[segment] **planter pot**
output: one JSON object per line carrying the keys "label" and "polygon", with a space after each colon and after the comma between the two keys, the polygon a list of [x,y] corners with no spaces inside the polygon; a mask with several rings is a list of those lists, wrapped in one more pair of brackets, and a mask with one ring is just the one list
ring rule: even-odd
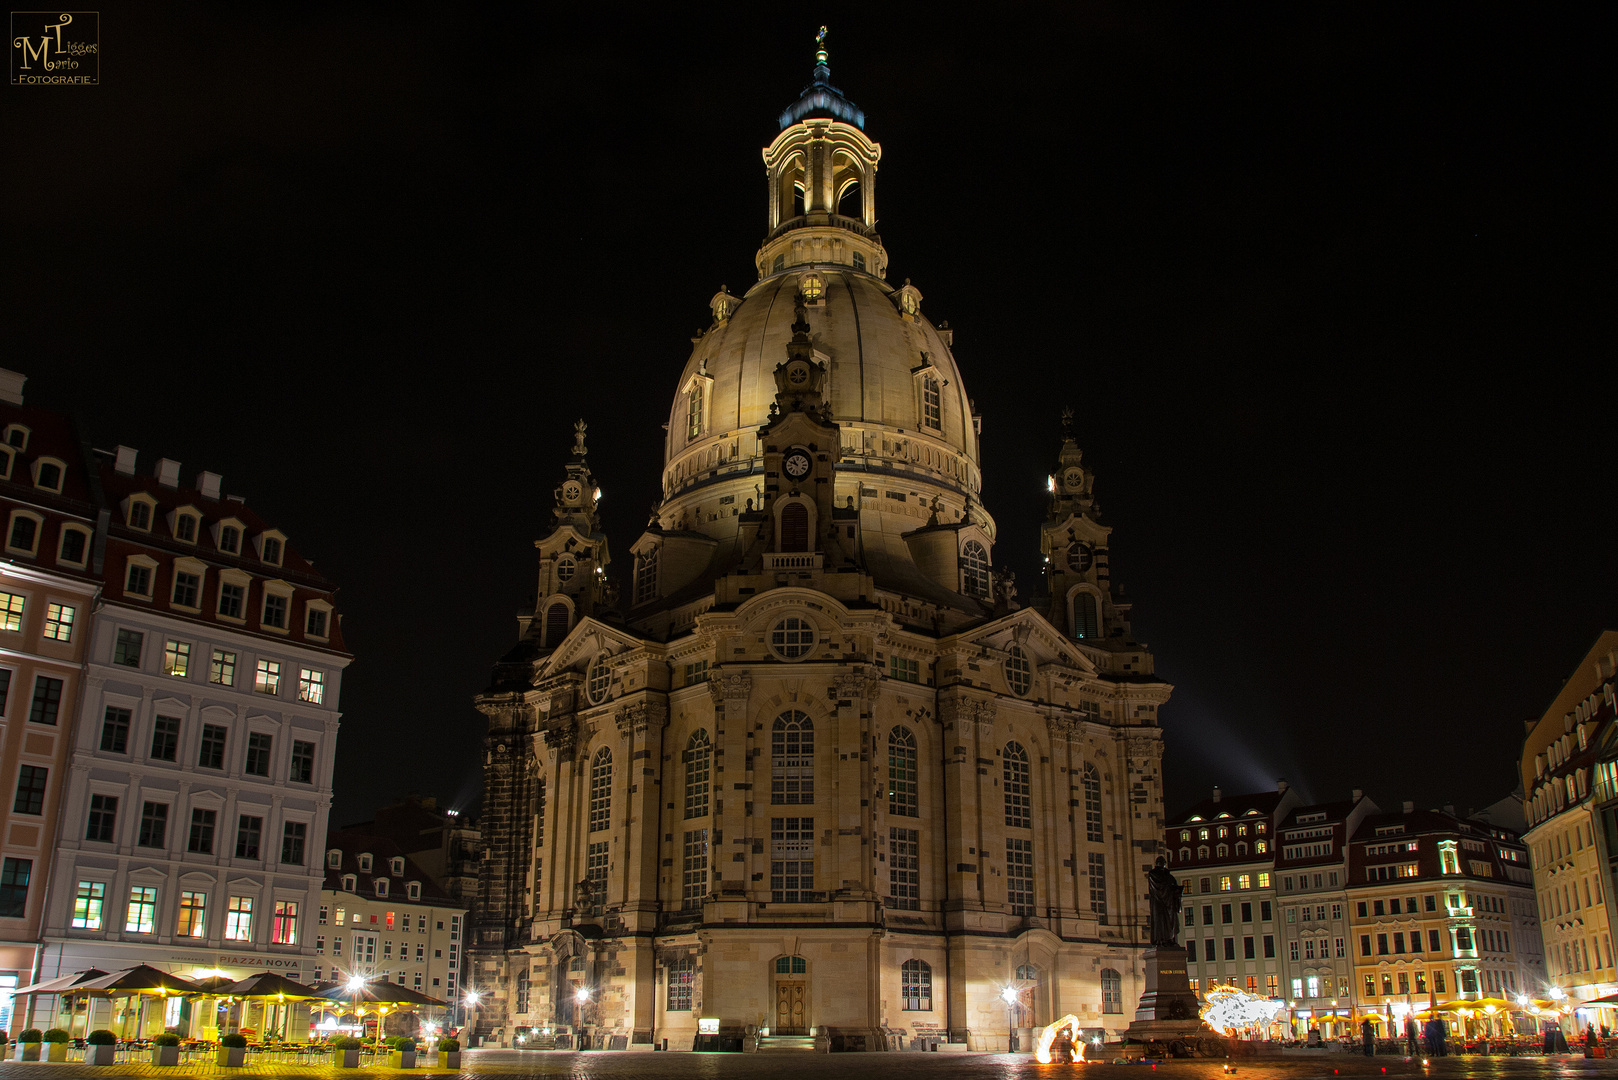
{"label": "planter pot", "polygon": [[40,1060],[41,1043],[17,1043],[14,1060],[19,1061],[36,1061]]}
{"label": "planter pot", "polygon": [[158,1066],[177,1066],[179,1062],[179,1048],[175,1046],[153,1046],[151,1050],[151,1064]]}
{"label": "planter pot", "polygon": [[222,1047],[217,1049],[215,1053],[216,1065],[226,1067],[238,1068],[244,1066],[245,1048],[239,1047]]}
{"label": "planter pot", "polygon": [[389,1066],[398,1069],[412,1069],[416,1067],[417,1051],[398,1051],[389,1051]]}
{"label": "planter pot", "polygon": [[115,1063],[116,1045],[90,1045],[86,1047],[85,1063],[91,1065],[111,1065]]}
{"label": "planter pot", "polygon": [[359,1068],[359,1049],[340,1049],[332,1051],[332,1066],[342,1068]]}
{"label": "planter pot", "polygon": [[461,1051],[440,1051],[438,1054],[438,1064],[441,1069],[459,1069],[461,1066]]}
{"label": "planter pot", "polygon": [[53,1062],[67,1062],[68,1043],[45,1043],[44,1047],[46,1055],[44,1059]]}

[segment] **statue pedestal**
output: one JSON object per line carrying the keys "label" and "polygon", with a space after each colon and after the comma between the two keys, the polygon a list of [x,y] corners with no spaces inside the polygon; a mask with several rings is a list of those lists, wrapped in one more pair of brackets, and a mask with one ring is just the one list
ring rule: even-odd
{"label": "statue pedestal", "polygon": [[1195,993],[1190,990],[1187,972],[1187,951],[1181,948],[1157,947],[1145,952],[1145,989],[1133,1020],[1125,1031],[1125,1040],[1137,1040],[1144,1044],[1161,1044],[1161,1053],[1171,1056],[1223,1056],[1226,1041],[1200,1019],[1200,1007]]}

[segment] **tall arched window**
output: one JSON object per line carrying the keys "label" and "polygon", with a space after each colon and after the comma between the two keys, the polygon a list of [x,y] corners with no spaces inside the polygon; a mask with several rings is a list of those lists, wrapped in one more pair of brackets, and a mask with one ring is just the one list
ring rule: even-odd
{"label": "tall arched window", "polygon": [[900,816],[918,817],[918,774],[916,742],[914,736],[908,729],[901,726],[893,729],[888,739],[888,813]]}
{"label": "tall arched window", "polygon": [[1099,773],[1093,763],[1087,763],[1084,769],[1082,782],[1083,786],[1085,817],[1085,830],[1087,842],[1099,842],[1103,841],[1101,783]]}
{"label": "tall arched window", "polygon": [[771,801],[773,805],[811,805],[814,801],[814,778],[813,774],[814,742],[812,722],[809,716],[797,710],[790,710],[775,718],[772,734],[772,774]]}
{"label": "tall arched window", "polygon": [[990,594],[989,583],[989,564],[987,552],[982,544],[974,540],[963,545],[961,558],[962,578],[962,590],[965,594],[986,599]]}
{"label": "tall arched window", "polygon": [[1102,1013],[1122,1013],[1122,984],[1121,977],[1118,971],[1110,968],[1102,969],[1100,974],[1102,993]]}
{"label": "tall arched window", "polygon": [[907,1011],[928,1011],[932,1010],[931,975],[930,965],[916,958],[904,962],[901,968],[902,1000],[902,1010]]}
{"label": "tall arched window", "polygon": [[923,427],[935,430],[941,430],[941,394],[939,381],[930,375],[924,375],[921,381],[921,418]]}
{"label": "tall arched window", "polygon": [[534,846],[541,849],[544,845],[547,788],[545,777],[539,777],[536,788],[535,809]]}
{"label": "tall arched window", "polygon": [[808,533],[808,510],[802,503],[792,502],[783,508],[780,516],[781,528],[781,552],[801,552],[809,550]]}
{"label": "tall arched window", "polygon": [[1098,604],[1094,595],[1086,591],[1075,594],[1073,601],[1073,625],[1072,630],[1074,638],[1084,640],[1097,638],[1100,633],[1100,624]]}
{"label": "tall arched window", "polygon": [[712,750],[706,731],[700,728],[690,738],[683,756],[685,771],[685,794],[684,815],[686,819],[705,817],[709,814],[710,776]]}
{"label": "tall arched window", "polygon": [[688,438],[695,438],[701,435],[704,429],[703,404],[703,386],[699,382],[688,391]]}
{"label": "tall arched window", "polygon": [[1030,963],[1025,963],[1018,966],[1015,971],[1015,977],[1018,982],[1039,982],[1039,970],[1037,966]]}
{"label": "tall arched window", "polygon": [[567,604],[559,599],[546,608],[544,628],[544,646],[553,649],[559,646],[568,633],[570,620]]}
{"label": "tall arched window", "polygon": [[610,828],[612,784],[612,755],[610,749],[602,746],[593,759],[591,771],[588,825],[588,831],[594,832]]}
{"label": "tall arched window", "polygon": [[1003,757],[1003,782],[1005,805],[1005,824],[1010,827],[1031,828],[1030,767],[1027,751],[1018,743],[1014,741],[1006,745]]}
{"label": "tall arched window", "polygon": [[635,599],[636,604],[646,603],[656,599],[658,588],[657,582],[658,562],[658,553],[656,547],[640,553],[636,558]]}

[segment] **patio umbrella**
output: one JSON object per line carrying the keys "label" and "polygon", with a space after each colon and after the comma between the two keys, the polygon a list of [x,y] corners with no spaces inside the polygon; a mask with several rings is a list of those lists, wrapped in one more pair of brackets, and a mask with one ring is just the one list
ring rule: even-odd
{"label": "patio umbrella", "polygon": [[143,1037],[145,1005],[148,997],[166,997],[172,994],[201,994],[206,992],[195,983],[147,965],[139,965],[115,972],[75,985],[68,993],[72,996],[83,994],[103,995],[109,997],[134,997],[138,999],[136,1026],[136,1037]]}
{"label": "patio umbrella", "polygon": [[264,971],[220,988],[217,992],[223,996],[262,998],[314,999],[321,996],[315,988],[291,980],[275,972]]}
{"label": "patio umbrella", "polygon": [[72,987],[84,982],[104,976],[108,973],[94,967],[64,975],[60,975],[48,980],[26,986],[16,988],[11,991],[13,995],[42,994],[61,993]]}
{"label": "patio umbrella", "polygon": [[352,990],[345,984],[335,984],[311,996],[339,1003],[349,1003],[355,1000],[377,1004],[402,1004],[447,1007],[448,1002],[423,994],[396,983],[386,981],[368,982],[358,990]]}

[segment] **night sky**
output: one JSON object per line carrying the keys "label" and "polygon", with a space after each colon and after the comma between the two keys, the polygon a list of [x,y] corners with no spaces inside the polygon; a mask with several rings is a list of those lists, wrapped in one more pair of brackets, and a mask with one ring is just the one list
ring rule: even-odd
{"label": "night sky", "polygon": [[1046,475],[1059,445],[1058,410],[1070,403],[1113,538],[1113,570],[1175,696],[1164,710],[1170,812],[1210,789],[1265,789],[1282,776],[1322,801],[1362,786],[1382,804],[1482,806],[1512,791],[1524,720],[1540,713],[1601,630],[1618,625],[1614,588],[1612,66],[1597,5],[1160,5],[989,5],[968,21],[919,5],[591,10],[585,21],[451,5],[104,5],[101,87],[4,89],[2,363],[29,374],[28,399],[82,415],[95,442],[216,471],[335,581],[354,662],[343,683],[335,825],[411,790],[469,808],[479,792],[482,721],[469,702],[514,636],[576,417],[585,417],[619,579],[659,484],[662,423],[711,293],[748,288],[767,205],[760,151],[810,75],[815,28],[829,23],[833,81],[861,106],[884,153],[876,194],[892,282],[913,278],[927,315],[956,329],[956,358],[984,420],[984,500],[1001,529],[994,555],[1034,589]]}

